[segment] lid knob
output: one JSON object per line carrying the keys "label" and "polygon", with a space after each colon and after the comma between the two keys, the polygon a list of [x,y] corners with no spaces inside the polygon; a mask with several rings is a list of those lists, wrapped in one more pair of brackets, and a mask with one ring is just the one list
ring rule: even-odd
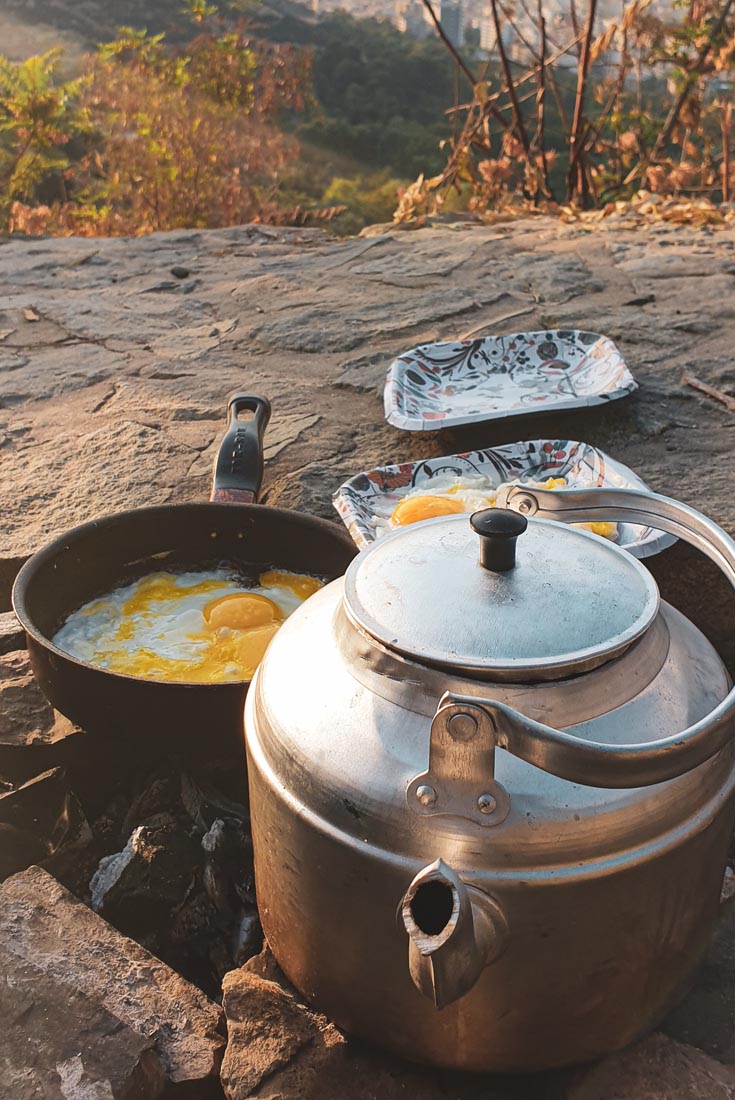
{"label": "lid knob", "polygon": [[514,511],[497,508],[490,508],[473,513],[470,518],[470,523],[473,529],[480,537],[480,563],[484,568],[496,572],[507,572],[515,567],[516,541],[519,535],[526,531],[528,524],[526,517]]}

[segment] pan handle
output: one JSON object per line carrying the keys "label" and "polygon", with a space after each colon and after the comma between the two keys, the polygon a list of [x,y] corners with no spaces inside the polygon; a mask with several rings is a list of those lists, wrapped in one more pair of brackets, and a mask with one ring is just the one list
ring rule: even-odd
{"label": "pan handle", "polygon": [[[263,478],[263,436],[271,415],[271,404],[266,398],[242,394],[236,394],[230,397],[228,404],[228,429],[222,441],[215,462],[211,501],[223,503],[256,503]],[[243,411],[251,411],[254,415],[250,421],[239,421],[239,414]]]}

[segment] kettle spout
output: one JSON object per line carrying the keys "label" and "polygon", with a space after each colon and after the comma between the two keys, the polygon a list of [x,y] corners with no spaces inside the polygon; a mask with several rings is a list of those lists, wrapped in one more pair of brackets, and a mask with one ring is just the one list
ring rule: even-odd
{"label": "kettle spout", "polygon": [[464,883],[457,873],[439,858],[423,869],[412,881],[401,903],[400,914],[409,939],[409,972],[416,987],[440,1009],[464,996],[475,984],[484,968],[502,953],[507,933],[507,923],[500,905],[487,894]]}

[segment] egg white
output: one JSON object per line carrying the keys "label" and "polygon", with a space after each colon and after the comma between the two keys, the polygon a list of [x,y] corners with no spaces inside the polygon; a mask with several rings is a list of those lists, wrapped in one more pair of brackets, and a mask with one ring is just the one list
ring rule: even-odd
{"label": "egg white", "polygon": [[[175,598],[156,601],[147,611],[133,615],[124,613],[124,605],[135,596],[140,585],[140,580],[118,588],[105,596],[89,601],[69,616],[52,640],[59,649],[81,660],[103,668],[111,666],[111,658],[105,658],[105,651],[125,652],[131,655],[148,648],[160,657],[171,660],[190,660],[204,654],[210,645],[209,641],[192,639],[190,635],[202,633],[205,629],[204,608],[214,600],[226,596],[246,593],[262,595],[273,602],[286,618],[304,601],[287,587],[249,586],[226,570],[204,572],[190,572],[177,575],[174,582],[182,594]],[[214,581],[217,585],[204,593],[187,593],[187,589],[206,581]],[[131,635],[123,639],[116,636],[122,624],[127,624]],[[237,669],[228,670],[234,675]]]}

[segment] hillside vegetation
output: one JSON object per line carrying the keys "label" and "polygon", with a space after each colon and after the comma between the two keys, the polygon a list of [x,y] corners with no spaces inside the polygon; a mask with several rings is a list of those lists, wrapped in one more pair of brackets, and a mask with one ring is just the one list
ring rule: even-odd
{"label": "hillside vegetation", "polygon": [[[124,26],[90,52],[81,70],[68,80],[59,49],[18,61],[0,58],[0,215],[7,229],[55,233],[140,233],[167,228],[221,226],[256,220],[277,223],[326,222],[339,232],[353,232],[372,220],[418,220],[448,205],[489,217],[517,209],[602,209],[647,196],[691,199],[698,209],[731,198],[735,181],[731,143],[735,65],[735,0],[693,0],[674,19],[651,15],[650,0],[629,0],[616,21],[597,27],[595,0],[577,13],[570,41],[557,41],[547,29],[542,0],[524,10],[536,26],[518,25],[512,8],[490,0],[498,32],[498,50],[490,60],[464,55],[439,36],[418,42],[383,21],[359,20],[340,12],[318,19],[290,0],[226,0],[220,9],[204,0],[166,0],[151,7],[146,0],[86,0],[73,7],[62,0],[23,0],[23,19],[38,10],[88,38],[122,16],[156,16],[152,27]],[[507,42],[522,43],[525,60],[512,59]],[[19,0],[0,0],[0,12],[21,11]]]}

